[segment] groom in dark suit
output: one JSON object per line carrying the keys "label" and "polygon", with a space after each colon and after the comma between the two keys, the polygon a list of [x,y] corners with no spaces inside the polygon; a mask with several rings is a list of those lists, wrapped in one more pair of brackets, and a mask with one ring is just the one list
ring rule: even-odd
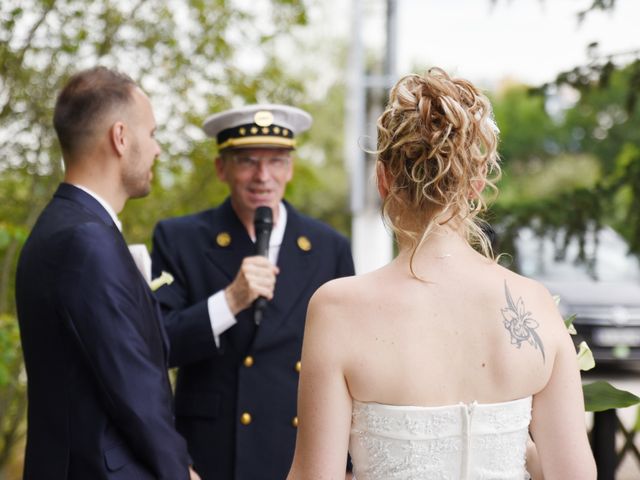
{"label": "groom in dark suit", "polygon": [[17,307],[28,382],[28,426],[24,478],[30,480],[150,480],[154,479],[183,480],[200,478],[190,470],[186,444],[173,427],[171,392],[166,370],[167,344],[156,300],[136,267],[120,231],[117,215],[129,198],[143,197],[149,193],[153,162],[161,151],[154,138],[155,120],[149,100],[129,77],[100,66],[74,75],[58,96],[53,121],[62,148],[66,177],[34,226],[19,259],[16,286]]}

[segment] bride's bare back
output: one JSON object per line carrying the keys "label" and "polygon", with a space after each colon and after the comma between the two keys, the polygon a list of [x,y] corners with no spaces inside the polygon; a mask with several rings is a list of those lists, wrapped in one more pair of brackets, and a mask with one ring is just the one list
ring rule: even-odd
{"label": "bride's bare back", "polygon": [[342,280],[328,287],[323,301],[324,308],[331,308],[332,323],[341,331],[335,347],[346,350],[343,356],[345,375],[350,394],[354,399],[397,405],[420,405],[431,406],[474,401],[489,403],[521,398],[538,393],[549,381],[557,349],[570,343],[563,323],[548,292],[537,283],[508,271],[475,252],[460,240],[453,242],[451,231],[434,250],[429,243],[415,260],[418,273],[425,281],[411,277],[405,255],[372,274]]}
{"label": "bride's bare back", "polygon": [[[583,400],[575,349],[551,296],[540,284],[510,272],[490,259],[489,241],[476,218],[485,206],[483,191],[493,188],[499,169],[496,150],[498,136],[488,99],[467,80],[452,78],[437,68],[423,75],[404,76],[391,91],[387,107],[378,120],[377,177],[384,216],[399,245],[400,255],[386,267],[365,275],[332,281],[319,289],[309,304],[303,349],[298,403],[299,425],[295,454],[289,480],[343,479],[351,428],[354,401],[396,406],[434,407],[455,405],[496,404],[532,397],[531,422],[519,427],[524,434],[528,425],[536,446],[545,480],[586,480],[595,478],[595,467],[586,434]],[[412,443],[408,448],[417,455],[401,456],[401,463],[420,469],[429,450]],[[394,455],[372,445],[368,452],[389,471],[394,469]],[[470,407],[452,410],[467,412],[464,426],[455,435],[469,444]],[[401,422],[413,432],[419,429],[408,416]],[[431,433],[444,435],[435,424],[429,423]],[[495,435],[505,442],[511,441],[507,433]],[[375,417],[371,425],[384,424],[385,419]],[[388,478],[383,473],[364,476],[368,478]],[[502,470],[500,478],[514,478]],[[476,252],[470,244],[477,245],[484,255]]]}

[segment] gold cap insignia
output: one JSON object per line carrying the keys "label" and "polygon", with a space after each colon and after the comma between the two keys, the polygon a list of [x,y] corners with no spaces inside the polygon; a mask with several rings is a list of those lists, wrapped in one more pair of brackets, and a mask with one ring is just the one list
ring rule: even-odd
{"label": "gold cap insignia", "polygon": [[220,232],[216,237],[216,243],[221,247],[226,247],[230,245],[231,242],[231,238],[228,232]]}
{"label": "gold cap insignia", "polygon": [[254,116],[254,123],[261,127],[266,127],[270,126],[273,122],[274,118],[272,113],[268,111],[262,110],[257,112]]}
{"label": "gold cap insignia", "polygon": [[309,239],[305,236],[299,236],[297,240],[297,244],[298,246],[301,250],[306,252],[311,250],[312,246],[312,245]]}

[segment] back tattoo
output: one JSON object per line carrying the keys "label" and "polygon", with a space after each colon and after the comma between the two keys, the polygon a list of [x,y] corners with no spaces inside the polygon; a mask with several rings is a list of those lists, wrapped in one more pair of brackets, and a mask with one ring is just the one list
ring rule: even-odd
{"label": "back tattoo", "polygon": [[511,344],[521,348],[522,342],[527,342],[535,348],[540,350],[543,358],[543,364],[545,361],[545,356],[544,347],[541,339],[535,330],[539,327],[539,323],[531,316],[531,312],[526,311],[522,297],[518,298],[517,302],[514,302],[505,279],[505,294],[507,302],[507,307],[501,309],[504,327],[509,331],[511,338]]}

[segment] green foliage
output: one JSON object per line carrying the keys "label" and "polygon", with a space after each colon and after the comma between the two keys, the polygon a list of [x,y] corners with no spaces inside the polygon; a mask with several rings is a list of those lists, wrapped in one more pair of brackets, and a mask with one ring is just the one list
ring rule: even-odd
{"label": "green foliage", "polygon": [[24,415],[26,408],[26,387],[24,379],[18,327],[16,319],[13,315],[0,314],[0,433],[0,467],[8,460],[14,445],[22,439],[25,430]]}
{"label": "green foliage", "polygon": [[[532,100],[522,93],[522,89],[515,86],[515,93],[507,92],[495,99],[497,122],[503,130],[501,149],[505,158],[502,193],[487,219],[497,226],[500,242],[498,251],[513,253],[513,240],[519,228],[526,225],[538,232],[553,235],[561,231],[567,233],[562,244],[567,245],[573,236],[583,245],[586,234],[601,225],[610,225],[622,234],[629,243],[631,253],[640,254],[640,151],[637,146],[640,142],[640,109],[626,110],[625,106],[630,80],[635,76],[638,66],[636,62],[608,73],[607,81],[602,83],[591,78],[583,77],[585,83],[576,102],[553,120]],[[500,122],[500,116],[511,123],[505,128]],[[504,112],[510,109],[521,114],[511,113],[507,120]],[[580,83],[575,78],[570,77],[571,81]],[[526,134],[514,133],[529,130]]]}
{"label": "green foliage", "polygon": [[19,333],[17,323],[15,317],[3,314],[0,318],[0,389],[18,381],[15,374],[16,366],[20,361]]}
{"label": "green foliage", "polygon": [[535,159],[548,159],[553,152],[554,136],[558,129],[545,110],[544,97],[530,95],[527,87],[523,85],[512,85],[493,100],[495,118],[500,130],[501,141],[500,154],[503,163],[509,165],[515,161],[527,161]]}
{"label": "green foliage", "polygon": [[278,43],[287,42],[303,52],[304,46],[296,41],[296,35],[308,24],[307,8],[315,0],[269,0],[262,2],[211,0],[134,0],[130,2],[62,0],[3,0],[0,4],[0,315],[4,314],[0,342],[0,418],[0,441],[0,472],[19,436],[25,406],[23,385],[16,383],[21,370],[18,338],[14,319],[14,284],[16,260],[27,235],[63,176],[61,154],[51,123],[55,94],[72,73],[97,64],[118,68],[133,77],[149,95],[155,111],[158,128],[157,136],[163,151],[154,168],[153,191],[147,199],[130,201],[120,215],[128,243],[149,243],[154,224],[163,218],[191,213],[219,204],[227,194],[227,187],[217,180],[214,167],[215,143],[200,130],[205,117],[226,108],[252,102],[287,103],[304,107],[314,115],[314,128],[301,139],[296,162],[296,176],[287,192],[288,199],[303,211],[320,218],[348,233],[347,182],[342,163],[342,85],[332,86],[325,96],[308,81],[322,73],[315,63],[294,76],[278,54]]}
{"label": "green foliage", "polygon": [[583,389],[585,400],[585,407],[587,411],[596,412],[612,409],[624,408],[635,405],[640,404],[640,398],[629,392],[617,389],[607,382],[601,381],[597,381],[592,383],[583,385]]}

